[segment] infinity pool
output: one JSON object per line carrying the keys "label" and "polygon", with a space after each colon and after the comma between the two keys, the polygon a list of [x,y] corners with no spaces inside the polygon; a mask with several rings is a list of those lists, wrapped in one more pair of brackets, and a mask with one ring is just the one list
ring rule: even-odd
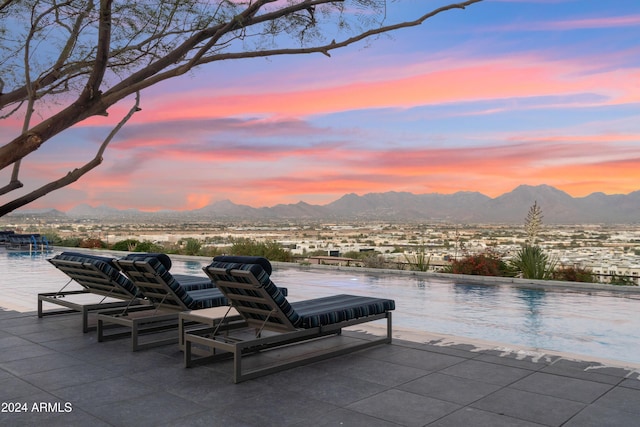
{"label": "infinity pool", "polygon": [[[581,292],[561,292],[526,289],[505,285],[481,285],[465,283],[463,275],[458,282],[396,274],[388,271],[374,274],[339,270],[276,266],[271,279],[279,286],[287,286],[292,301],[341,293],[357,294],[393,298],[396,302],[396,309],[393,315],[394,327],[434,334],[443,334],[523,347],[569,353],[638,364],[640,359],[640,294],[601,291]],[[37,292],[56,291],[68,281],[67,276],[57,270],[45,260],[52,255],[21,255],[0,250],[0,307],[22,311],[36,311]],[[201,268],[211,260],[203,258],[195,261],[174,261],[173,273],[204,275]]]}

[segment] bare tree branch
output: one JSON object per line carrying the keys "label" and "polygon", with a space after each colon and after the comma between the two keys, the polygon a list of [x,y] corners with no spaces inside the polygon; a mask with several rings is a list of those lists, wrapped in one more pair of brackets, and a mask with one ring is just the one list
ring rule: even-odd
{"label": "bare tree branch", "polygon": [[118,124],[112,130],[102,143],[93,159],[81,167],[69,172],[63,177],[49,183],[35,190],[4,205],[0,206],[0,217],[12,211],[28,204],[56,190],[64,187],[76,181],[81,177],[102,163],[104,151],[117,133],[136,112],[141,111],[139,107],[140,101],[140,94],[138,91],[134,105]]}

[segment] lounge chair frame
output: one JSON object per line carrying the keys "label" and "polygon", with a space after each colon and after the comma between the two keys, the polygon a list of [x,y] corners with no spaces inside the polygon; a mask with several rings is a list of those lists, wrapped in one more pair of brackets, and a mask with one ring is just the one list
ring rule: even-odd
{"label": "lounge chair frame", "polygon": [[[81,312],[84,333],[97,329],[95,325],[89,325],[89,317],[90,313],[105,309],[141,305],[142,301],[126,289],[118,284],[106,273],[98,268],[94,263],[87,261],[76,261],[51,258],[49,262],[71,278],[58,292],[38,293],[38,317],[42,318],[46,316]],[[89,294],[100,295],[104,297],[99,303],[81,303],[66,298],[75,295],[86,295]],[[68,309],[48,310],[44,309],[43,303],[48,303],[66,307]],[[85,289],[64,291],[66,287],[74,281]],[[115,298],[123,301],[104,302],[106,298]]]}
{"label": "lounge chair frame", "polygon": [[[230,301],[231,305],[244,319],[248,327],[257,332],[252,336],[245,333],[243,337],[223,327],[224,321],[220,322],[218,327],[191,331],[185,334],[185,349],[184,354],[185,368],[208,362],[233,357],[233,382],[237,383],[258,377],[385,343],[392,343],[392,318],[391,311],[318,327],[308,328],[296,328],[251,272],[243,270],[227,270],[223,268],[206,267],[205,271],[212,277],[226,275],[234,276],[238,281],[215,280],[216,284]],[[340,335],[343,328],[373,321],[386,318],[386,335],[372,339],[363,339],[357,344],[346,347],[339,347],[315,350],[313,354],[272,363],[267,366],[243,370],[243,355],[285,346],[290,344],[307,342],[331,335]],[[195,357],[194,347],[211,349],[211,356]],[[252,308],[238,302],[256,303]],[[252,315],[262,316],[265,320],[254,319]],[[243,291],[251,291],[252,295],[246,295]],[[232,290],[242,290],[238,294]],[[258,304],[269,308],[259,308]]]}
{"label": "lounge chair frame", "polygon": [[[179,328],[179,313],[190,309],[175,293],[157,271],[149,263],[142,260],[133,260],[120,259],[113,262],[126,274],[148,300],[150,300],[150,305],[146,307],[106,310],[101,310],[98,314],[97,319],[98,341],[101,342],[131,336],[131,351],[136,351],[179,342],[179,334],[174,334],[170,337],[156,335],[160,333]],[[180,275],[172,275],[178,282],[187,278],[192,279],[196,276]],[[118,326],[126,328],[126,332],[112,330]],[[155,338],[142,337],[156,333]]]}

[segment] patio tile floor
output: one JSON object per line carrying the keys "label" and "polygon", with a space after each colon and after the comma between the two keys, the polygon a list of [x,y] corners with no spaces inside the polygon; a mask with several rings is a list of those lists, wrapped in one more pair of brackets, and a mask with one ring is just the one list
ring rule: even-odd
{"label": "patio tile floor", "polygon": [[[461,340],[459,345],[444,347],[433,341],[421,342],[395,339],[392,345],[383,345],[237,384],[231,382],[231,364],[227,362],[214,363],[186,369],[177,344],[131,353],[129,339],[98,343],[94,332],[82,333],[80,315],[72,314],[38,319],[35,313],[23,313],[0,309],[0,403],[0,424],[4,426],[25,426],[45,422],[49,425],[132,426],[355,426],[434,426],[443,427],[492,426],[640,426],[640,382],[637,371],[581,360],[571,360],[557,355],[535,358],[480,349]],[[15,404],[25,404],[26,412],[15,412]]]}

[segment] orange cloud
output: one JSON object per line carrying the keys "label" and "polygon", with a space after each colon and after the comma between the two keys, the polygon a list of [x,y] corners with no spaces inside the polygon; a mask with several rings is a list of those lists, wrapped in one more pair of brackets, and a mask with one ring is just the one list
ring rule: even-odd
{"label": "orange cloud", "polygon": [[295,117],[369,108],[407,108],[413,106],[482,100],[583,93],[599,93],[610,97],[610,103],[640,102],[640,87],[629,83],[638,80],[640,70],[624,69],[585,73],[586,64],[557,61],[547,61],[533,56],[522,56],[514,58],[456,65],[443,69],[402,78],[345,84],[309,90],[270,93],[261,88],[255,88],[255,93],[223,96],[190,93],[185,97],[172,95],[170,108],[160,106],[151,120],[162,120],[182,118],[243,116],[249,114],[262,114]]}

